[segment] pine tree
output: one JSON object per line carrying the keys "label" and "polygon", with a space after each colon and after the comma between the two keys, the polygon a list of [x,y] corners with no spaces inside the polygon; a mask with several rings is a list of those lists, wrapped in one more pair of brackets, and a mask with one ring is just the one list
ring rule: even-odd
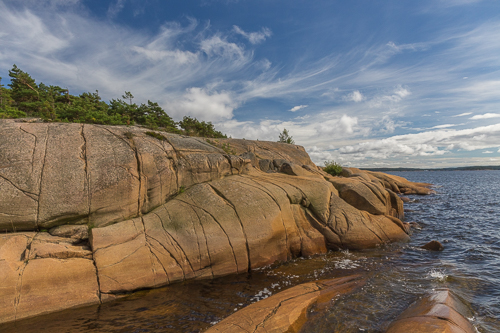
{"label": "pine tree", "polygon": [[39,91],[34,79],[27,73],[22,71],[14,63],[12,70],[8,71],[11,78],[11,82],[9,85],[11,88],[11,96],[15,103],[18,109],[25,112],[29,115],[38,115],[38,112],[42,109],[42,104]]}
{"label": "pine tree", "polygon": [[294,140],[293,139],[291,135],[290,137],[288,130],[284,129],[283,132],[280,133],[278,142],[291,144],[295,144]]}

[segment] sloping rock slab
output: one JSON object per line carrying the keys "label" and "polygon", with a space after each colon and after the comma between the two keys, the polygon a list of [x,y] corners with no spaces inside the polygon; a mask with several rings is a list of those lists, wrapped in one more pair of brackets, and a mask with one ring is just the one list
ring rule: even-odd
{"label": "sloping rock slab", "polygon": [[328,280],[323,280],[302,284],[291,288],[249,306],[233,314],[206,331],[206,333],[271,332],[298,332],[307,320],[307,314],[309,309],[315,304],[328,302],[334,297],[343,294],[349,293],[365,284],[365,280],[359,275],[345,277]]}
{"label": "sloping rock slab", "polygon": [[400,315],[389,327],[386,333],[399,333],[403,332],[424,333],[472,333],[476,332],[475,328],[466,318],[472,316],[470,309],[457,297],[448,289],[439,290],[428,296],[418,301]]}

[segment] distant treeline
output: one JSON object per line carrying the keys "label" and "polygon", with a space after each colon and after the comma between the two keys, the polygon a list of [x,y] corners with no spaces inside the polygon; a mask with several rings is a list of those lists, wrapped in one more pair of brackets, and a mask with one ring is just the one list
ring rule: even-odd
{"label": "distant treeline", "polygon": [[49,122],[69,122],[114,125],[142,125],[152,129],[157,129],[173,133],[214,138],[226,138],[227,136],[216,130],[211,122],[199,121],[186,115],[180,122],[176,122],[156,103],[148,100],[147,104],[136,105],[133,101],[134,96],[129,92],[125,92],[121,99],[113,99],[107,103],[102,101],[97,90],[93,93],[87,92],[77,96],[71,95],[68,89],[41,83],[37,84],[31,76],[14,65],[9,74],[11,81],[8,87],[4,87],[1,82],[2,78],[0,76],[0,118],[11,118],[38,117]]}
{"label": "distant treeline", "polygon": [[365,170],[383,172],[387,172],[410,171],[463,171],[486,170],[500,170],[500,166],[468,166],[464,167],[442,168],[425,169],[423,168],[360,168],[361,170]]}

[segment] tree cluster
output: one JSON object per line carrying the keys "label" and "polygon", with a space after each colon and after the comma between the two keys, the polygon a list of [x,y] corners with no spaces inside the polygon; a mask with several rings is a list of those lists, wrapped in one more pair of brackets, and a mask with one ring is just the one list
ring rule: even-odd
{"label": "tree cluster", "polygon": [[0,118],[38,117],[51,122],[67,122],[118,125],[141,125],[154,129],[158,129],[174,133],[213,138],[224,138],[228,136],[216,130],[211,122],[199,121],[186,115],[181,122],[176,122],[155,102],[148,100],[147,104],[136,105],[133,101],[134,96],[129,92],[125,92],[121,99],[113,99],[107,103],[101,99],[97,90],[93,93],[87,92],[77,96],[71,95],[68,89],[57,86],[48,86],[42,83],[37,84],[31,76],[14,65],[8,73],[11,81],[8,89],[2,85],[0,76]]}

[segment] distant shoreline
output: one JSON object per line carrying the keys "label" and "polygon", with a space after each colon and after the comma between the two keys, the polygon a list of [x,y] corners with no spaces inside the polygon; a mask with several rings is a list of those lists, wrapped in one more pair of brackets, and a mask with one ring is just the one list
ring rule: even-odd
{"label": "distant shoreline", "polygon": [[500,170],[500,166],[468,166],[466,167],[444,168],[358,168],[361,170],[378,171],[382,172],[393,171],[393,172],[400,171],[475,171],[496,170]]}

